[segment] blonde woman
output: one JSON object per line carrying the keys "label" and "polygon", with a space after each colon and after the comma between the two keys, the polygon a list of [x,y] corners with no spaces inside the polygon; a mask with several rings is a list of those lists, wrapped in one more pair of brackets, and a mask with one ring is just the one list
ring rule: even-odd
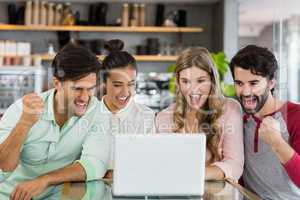
{"label": "blonde woman", "polygon": [[243,171],[244,160],[242,114],[241,108],[238,102],[232,99],[223,97],[219,88],[217,72],[209,52],[205,48],[197,47],[189,48],[182,52],[177,61],[175,70],[177,89],[175,103],[166,109],[157,114],[156,119],[156,129],[158,133],[202,133],[207,135],[206,153],[206,180],[220,180],[227,178],[237,181],[240,177]]}

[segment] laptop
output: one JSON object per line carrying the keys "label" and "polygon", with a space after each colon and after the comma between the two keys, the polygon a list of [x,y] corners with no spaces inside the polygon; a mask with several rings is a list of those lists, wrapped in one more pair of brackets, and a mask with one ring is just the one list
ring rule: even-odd
{"label": "laptop", "polygon": [[164,196],[202,196],[204,193],[205,167],[206,143],[206,138],[204,134],[163,134],[121,134],[115,135],[114,142],[114,162],[113,185],[112,187],[114,196]]}

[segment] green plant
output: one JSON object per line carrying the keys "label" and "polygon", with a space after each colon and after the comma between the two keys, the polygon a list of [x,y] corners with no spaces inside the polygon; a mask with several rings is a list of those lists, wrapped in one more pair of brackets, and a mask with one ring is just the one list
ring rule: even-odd
{"label": "green plant", "polygon": [[[233,85],[224,82],[224,78],[225,74],[229,71],[229,62],[228,62],[224,53],[225,52],[219,52],[217,53],[211,53],[211,55],[213,59],[213,61],[217,69],[219,76],[219,81],[222,92],[225,96],[232,97],[236,96],[235,95],[235,90]],[[174,75],[170,80],[169,85],[169,89],[172,94],[174,94],[176,89],[176,85],[175,83],[176,79]],[[174,73],[176,66],[175,64],[172,64],[168,66],[167,72],[170,73]]]}
{"label": "green plant", "polygon": [[224,52],[219,52],[217,53],[211,53],[211,55],[215,64],[216,68],[217,68],[220,80],[219,79],[221,89],[223,94],[226,96],[230,97],[234,97],[235,95],[235,89],[233,84],[229,84],[224,82],[224,78],[225,74],[229,71],[229,64],[228,60],[227,60]]}

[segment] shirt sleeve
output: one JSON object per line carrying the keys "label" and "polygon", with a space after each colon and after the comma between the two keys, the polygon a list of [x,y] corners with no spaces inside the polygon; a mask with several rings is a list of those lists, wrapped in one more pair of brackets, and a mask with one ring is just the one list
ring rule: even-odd
{"label": "shirt sleeve", "polygon": [[284,164],[284,167],[292,181],[294,182],[294,184],[298,186],[299,189],[300,187],[300,156],[296,151],[293,156],[288,162]]}
{"label": "shirt sleeve", "polygon": [[22,102],[23,101],[19,100],[18,101],[11,105],[9,107],[5,112],[1,119],[0,124],[0,144],[4,142],[18,122],[22,112]]}
{"label": "shirt sleeve", "polygon": [[286,121],[288,130],[289,132],[290,138],[289,142],[291,146],[295,151],[295,152],[292,158],[286,163],[283,166],[293,183],[300,188],[300,125],[299,121],[300,113],[300,108],[298,104],[290,104],[291,107],[288,107],[287,117]]}
{"label": "shirt sleeve", "polygon": [[155,133],[169,133],[173,132],[173,124],[172,120],[173,114],[173,105],[171,105],[171,106],[164,110],[157,113],[156,113],[154,122],[155,124]]}
{"label": "shirt sleeve", "polygon": [[236,181],[240,178],[243,172],[244,158],[243,132],[243,127],[242,114],[240,105],[236,101],[232,100],[227,100],[230,102],[226,104],[226,111],[223,116],[222,133],[223,131],[222,140],[222,160],[218,162],[211,164],[220,168],[225,174],[225,178],[229,178]]}
{"label": "shirt sleeve", "polygon": [[86,173],[86,181],[88,181],[100,179],[104,176],[107,170],[110,156],[110,137],[101,129],[100,124],[98,127],[95,123],[90,129],[91,129],[88,134],[83,144],[81,156],[79,160],[75,161],[80,163],[84,169]]}
{"label": "shirt sleeve", "polygon": [[[1,119],[0,124],[0,144],[2,144],[7,138],[18,122],[22,112],[22,102],[23,101],[19,100],[18,101],[11,105],[5,112]],[[5,172],[0,169],[0,182],[1,182],[12,172]]]}

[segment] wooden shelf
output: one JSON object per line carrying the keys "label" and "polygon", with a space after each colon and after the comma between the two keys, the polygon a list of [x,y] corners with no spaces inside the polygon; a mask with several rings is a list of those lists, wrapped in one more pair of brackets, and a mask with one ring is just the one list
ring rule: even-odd
{"label": "wooden shelf", "polygon": [[6,74],[17,75],[34,74],[42,74],[42,68],[38,66],[27,66],[29,67],[21,66],[0,66],[0,73],[1,75]]}
{"label": "wooden shelf", "polygon": [[129,32],[133,33],[138,32],[154,32],[161,33],[165,32],[168,33],[172,32],[193,33],[199,33],[204,31],[201,27],[157,27],[153,26],[137,27],[131,27],[109,26],[54,26],[34,25],[30,26],[20,25],[16,25],[0,24],[0,30],[13,31],[66,31],[87,32]]}
{"label": "wooden shelf", "polygon": [[[151,55],[134,55],[136,61],[145,62],[175,62],[177,58],[177,56],[169,56]],[[33,57],[42,57],[40,58],[44,61],[49,61],[53,60],[54,56],[53,56],[46,54],[37,54],[32,56]],[[101,61],[104,57],[103,55],[99,55],[101,56],[98,56]]]}

